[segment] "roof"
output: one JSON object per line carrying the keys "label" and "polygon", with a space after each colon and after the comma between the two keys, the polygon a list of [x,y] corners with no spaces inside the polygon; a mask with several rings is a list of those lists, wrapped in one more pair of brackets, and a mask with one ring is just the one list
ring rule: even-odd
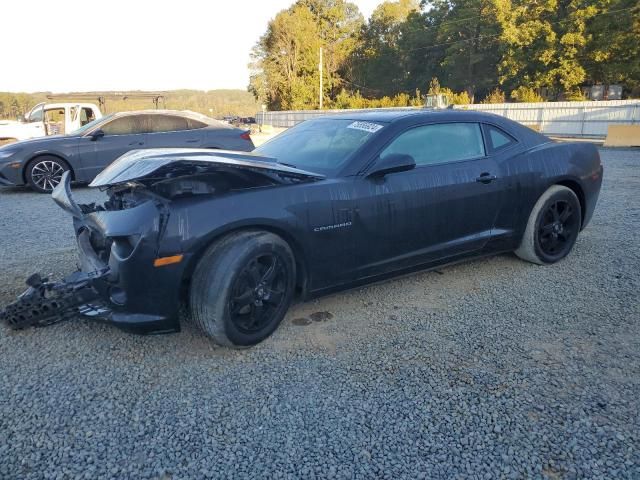
{"label": "roof", "polygon": [[488,113],[468,110],[448,109],[433,109],[422,108],[410,110],[390,110],[368,111],[358,111],[335,114],[319,117],[320,118],[339,118],[352,120],[382,122],[390,123],[402,119],[419,117],[424,120],[456,120],[454,119],[494,120],[501,117]]}
{"label": "roof", "polygon": [[146,114],[155,114],[172,115],[189,118],[200,121],[209,125],[213,125],[222,127],[223,126],[227,127],[227,124],[211,118],[199,113],[187,110],[150,109],[145,110],[125,111],[112,113],[112,117]]}

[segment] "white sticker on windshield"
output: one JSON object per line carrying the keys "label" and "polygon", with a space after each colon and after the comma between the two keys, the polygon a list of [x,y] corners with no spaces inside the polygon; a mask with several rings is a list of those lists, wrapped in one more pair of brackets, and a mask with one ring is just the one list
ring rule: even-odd
{"label": "white sticker on windshield", "polygon": [[384,127],[381,125],[369,122],[360,121],[356,121],[347,126],[347,128],[355,129],[365,131],[373,133]]}

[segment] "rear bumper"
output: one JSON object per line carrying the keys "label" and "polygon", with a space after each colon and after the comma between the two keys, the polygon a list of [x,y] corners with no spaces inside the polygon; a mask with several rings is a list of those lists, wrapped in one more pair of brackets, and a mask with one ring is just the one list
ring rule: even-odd
{"label": "rear bumper", "polygon": [[597,173],[591,176],[585,186],[585,210],[581,229],[584,229],[588,225],[592,218],[596,207],[600,192],[603,179],[604,168],[601,164]]}

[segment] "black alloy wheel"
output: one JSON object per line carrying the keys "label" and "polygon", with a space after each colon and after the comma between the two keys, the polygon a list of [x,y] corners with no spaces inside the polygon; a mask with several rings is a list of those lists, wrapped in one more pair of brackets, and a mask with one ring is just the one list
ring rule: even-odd
{"label": "black alloy wheel", "polygon": [[558,262],[570,253],[576,241],[582,225],[582,207],[576,192],[563,185],[552,185],[542,194],[532,209],[519,246],[514,253],[524,260],[541,265],[552,264]]}
{"label": "black alloy wheel", "polygon": [[288,284],[287,271],[282,260],[276,253],[269,253],[260,255],[250,260],[238,274],[233,285],[228,304],[228,309],[231,320],[238,329],[244,333],[256,333],[271,323],[273,317],[279,310],[285,299],[285,291]]}
{"label": "black alloy wheel", "polygon": [[563,258],[572,248],[579,229],[580,223],[579,212],[575,210],[568,200],[558,199],[550,203],[540,217],[538,232],[538,248],[547,256],[551,258]]}

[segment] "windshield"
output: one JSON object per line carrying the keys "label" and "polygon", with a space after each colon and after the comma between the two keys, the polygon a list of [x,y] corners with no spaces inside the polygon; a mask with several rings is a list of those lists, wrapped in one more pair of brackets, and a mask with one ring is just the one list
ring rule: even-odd
{"label": "windshield", "polygon": [[108,115],[92,121],[88,123],[76,130],[70,133],[70,135],[81,135],[101,123],[104,122],[113,117],[113,114],[109,114],[111,115]]}
{"label": "windshield", "polygon": [[278,162],[313,172],[328,174],[335,173],[357,149],[367,142],[374,134],[386,125],[380,122],[356,121],[352,119],[337,119],[317,119],[306,121],[284,132],[256,149],[256,153],[275,158]]}

